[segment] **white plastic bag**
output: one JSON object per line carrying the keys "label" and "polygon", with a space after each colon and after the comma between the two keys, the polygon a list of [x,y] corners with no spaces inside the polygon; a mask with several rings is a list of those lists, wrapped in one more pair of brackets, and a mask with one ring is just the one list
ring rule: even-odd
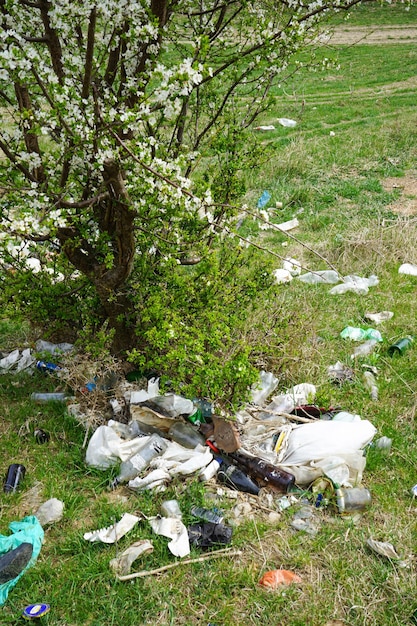
{"label": "white plastic bag", "polygon": [[278,380],[273,373],[262,370],[260,373],[260,378],[259,382],[253,385],[251,389],[251,403],[258,405],[262,405],[269,395],[274,391],[278,384]]}
{"label": "white plastic bag", "polygon": [[317,270],[313,272],[308,272],[299,276],[299,280],[305,283],[312,284],[323,284],[321,283],[330,284],[334,284],[339,282],[340,278],[337,272],[333,270]]}
{"label": "white plastic bag", "polygon": [[398,273],[403,274],[415,276],[417,276],[417,265],[409,263],[405,263],[400,266]]}
{"label": "white plastic bag", "polygon": [[288,465],[297,465],[319,460],[332,456],[343,456],[352,454],[362,449],[371,442],[377,430],[369,420],[362,420],[358,422],[320,421],[309,424],[303,424],[294,428],[289,435],[287,447],[282,458],[278,458],[281,464]]}

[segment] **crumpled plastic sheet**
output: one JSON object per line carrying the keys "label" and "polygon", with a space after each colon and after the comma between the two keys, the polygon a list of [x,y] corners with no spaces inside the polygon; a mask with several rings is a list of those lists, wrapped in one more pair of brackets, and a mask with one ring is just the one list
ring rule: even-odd
{"label": "crumpled plastic sheet", "polygon": [[117,575],[121,576],[129,574],[133,563],[139,556],[151,553],[154,549],[152,542],[148,540],[139,540],[126,549],[118,556],[110,560],[110,567]]}
{"label": "crumpled plastic sheet", "polygon": [[120,520],[116,523],[104,528],[84,533],[83,538],[91,542],[100,542],[108,544],[115,543],[128,532],[133,529],[140,520],[140,518],[129,513],[125,513]]}
{"label": "crumpled plastic sheet", "polygon": [[[185,448],[176,442],[167,441],[167,448],[163,454],[157,457],[151,462],[146,476],[141,476],[129,481],[129,488],[138,491],[157,489],[162,492],[175,475],[189,475],[199,471],[211,463],[213,456],[208,446],[197,445],[194,449]],[[124,440],[109,426],[99,426],[90,439],[86,452],[86,464],[101,469],[107,469],[119,462],[129,458],[147,444],[149,437],[136,437],[130,440]]]}
{"label": "crumpled plastic sheet", "polygon": [[22,520],[9,523],[9,528],[12,533],[10,536],[0,535],[0,557],[8,552],[18,547],[23,543],[30,543],[33,547],[32,557],[26,567],[15,578],[0,585],[0,606],[4,604],[10,591],[16,584],[26,570],[34,564],[40,552],[44,536],[44,532],[42,527],[38,520],[34,515],[24,517]]}
{"label": "crumpled plastic sheet", "polygon": [[174,518],[170,518],[158,516],[149,519],[150,524],[154,532],[159,535],[172,539],[168,544],[168,547],[172,554],[181,558],[190,554],[190,544],[187,529],[181,520]]}

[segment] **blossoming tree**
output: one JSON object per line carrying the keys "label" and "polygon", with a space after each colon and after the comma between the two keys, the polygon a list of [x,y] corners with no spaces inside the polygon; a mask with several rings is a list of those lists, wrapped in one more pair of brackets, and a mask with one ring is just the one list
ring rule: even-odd
{"label": "blossoming tree", "polygon": [[[25,254],[32,258],[32,270],[40,271],[32,289],[47,289],[59,279],[80,292],[85,289],[82,300],[109,322],[115,351],[135,346],[143,319],[139,318],[147,283],[159,284],[159,290],[165,289],[164,267],[172,274],[205,259],[218,240],[230,232],[239,193],[235,178],[235,148],[264,107],[269,90],[275,82],[283,79],[291,56],[317,36],[317,29],[330,12],[351,8],[357,0],[0,0],[0,104],[2,115],[0,138],[0,177],[1,245],[11,265]],[[213,156],[227,136],[227,158],[215,162]]]}

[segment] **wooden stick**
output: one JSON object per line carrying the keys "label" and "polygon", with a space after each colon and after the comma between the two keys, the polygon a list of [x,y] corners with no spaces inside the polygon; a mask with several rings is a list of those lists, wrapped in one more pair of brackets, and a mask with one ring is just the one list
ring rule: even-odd
{"label": "wooden stick", "polygon": [[144,577],[160,573],[180,565],[184,565],[198,563],[213,558],[219,557],[227,554],[231,556],[237,556],[242,554],[242,551],[238,550],[231,550],[230,548],[226,548],[202,556],[194,559],[188,559],[181,561],[177,561],[174,563],[158,568],[151,570],[144,570],[134,573],[122,576],[115,575],[118,580],[125,581],[140,577]]}
{"label": "wooden stick", "polygon": [[250,409],[246,407],[246,411],[256,419],[260,421],[258,417],[251,414],[254,413],[259,413],[264,412],[272,415],[276,415],[276,417],[283,417],[289,420],[304,423],[311,423],[312,421],[316,421],[320,418],[310,417],[312,418],[307,418],[293,414],[282,412],[277,412],[264,408],[258,407],[260,408],[251,407]]}

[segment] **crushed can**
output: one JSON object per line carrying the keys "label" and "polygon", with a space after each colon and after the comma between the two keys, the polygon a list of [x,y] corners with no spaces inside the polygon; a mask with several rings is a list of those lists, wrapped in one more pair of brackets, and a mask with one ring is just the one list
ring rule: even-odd
{"label": "crushed can", "polygon": [[26,468],[21,464],[14,463],[9,466],[6,476],[4,484],[4,493],[14,493],[17,489],[24,477],[26,472]]}

